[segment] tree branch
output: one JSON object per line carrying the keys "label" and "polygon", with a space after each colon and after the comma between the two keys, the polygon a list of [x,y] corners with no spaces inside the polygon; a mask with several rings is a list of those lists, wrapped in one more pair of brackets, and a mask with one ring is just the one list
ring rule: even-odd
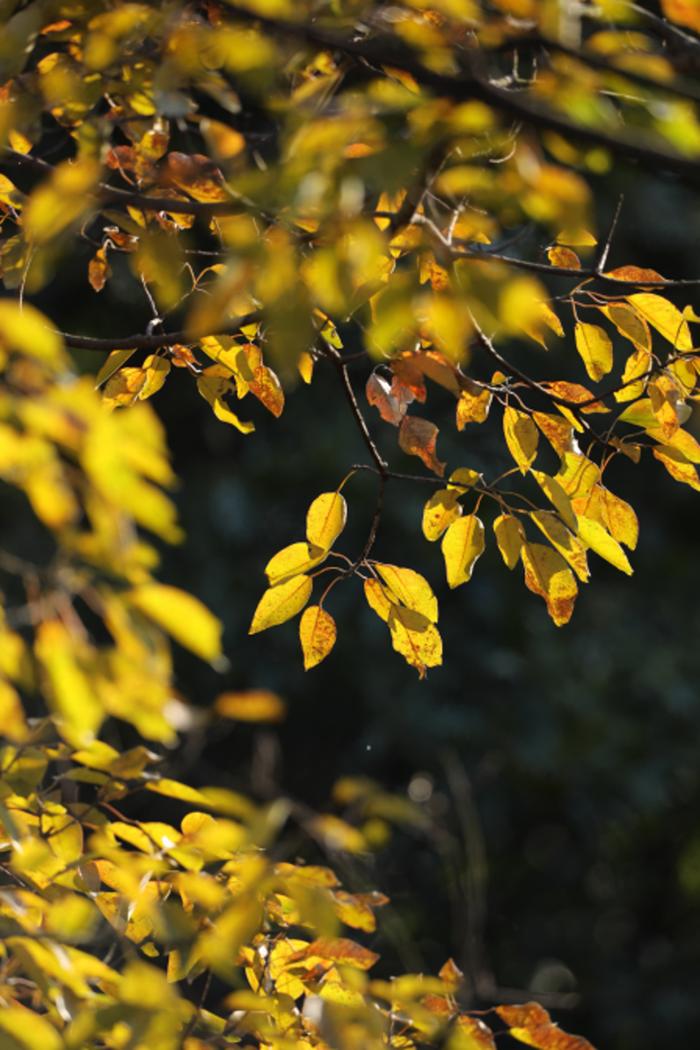
{"label": "tree branch", "polygon": [[262,311],[252,311],[222,326],[214,332],[199,332],[191,330],[172,331],[149,334],[141,333],[123,337],[98,338],[67,333],[59,332],[66,346],[76,349],[103,352],[125,349],[144,350],[156,350],[162,347],[178,344],[192,344],[207,336],[227,336],[237,334],[241,327],[259,322],[262,316]]}

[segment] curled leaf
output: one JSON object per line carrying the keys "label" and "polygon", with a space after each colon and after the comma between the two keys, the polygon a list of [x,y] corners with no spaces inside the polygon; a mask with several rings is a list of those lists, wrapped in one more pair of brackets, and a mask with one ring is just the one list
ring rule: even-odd
{"label": "curled leaf", "polygon": [[399,447],[408,454],[418,456],[426,466],[440,477],[444,475],[445,465],[436,458],[436,444],[439,431],[435,424],[425,419],[415,416],[406,416],[401,423],[399,431]]}

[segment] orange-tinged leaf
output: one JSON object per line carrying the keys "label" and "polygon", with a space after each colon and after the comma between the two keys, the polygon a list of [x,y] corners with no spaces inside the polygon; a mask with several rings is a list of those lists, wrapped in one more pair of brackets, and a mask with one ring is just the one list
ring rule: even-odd
{"label": "orange-tinged leaf", "polygon": [[456,424],[459,431],[463,430],[467,423],[483,423],[487,419],[492,401],[493,395],[490,390],[478,386],[469,380],[465,380],[456,406]]}
{"label": "orange-tinged leaf", "polygon": [[558,454],[562,456],[566,451],[577,451],[574,435],[574,428],[571,422],[560,415],[541,412],[534,412],[532,417],[538,427]]}
{"label": "orange-tinged leaf", "polygon": [[579,539],[561,521],[554,513],[547,511],[533,511],[530,515],[532,519],[551,544],[565,559],[582,582],[587,582],[590,576],[585,548]]}
{"label": "orange-tinged leaf", "polygon": [[247,722],[263,723],[278,722],[282,721],[286,714],[286,704],[276,693],[262,689],[255,689],[237,692],[227,692],[219,695],[214,704],[214,711],[219,716]]}
{"label": "orange-tinged leaf", "polygon": [[269,582],[273,586],[282,582],[287,578],[307,572],[324,561],[327,556],[327,551],[312,546],[305,542],[298,542],[285,547],[274,555],[267,564],[264,570]]}
{"label": "orange-tinged leaf", "polygon": [[299,629],[305,670],[308,670],[321,662],[329,654],[336,642],[337,632],[335,621],[329,613],[318,605],[314,605],[305,609],[301,617]]}
{"label": "orange-tinged leaf", "polygon": [[306,534],[309,544],[324,551],[328,551],[344,528],[347,520],[347,505],[344,497],[338,492],[328,492],[320,495],[312,502],[307,512],[306,525]]}
{"label": "orange-tinged leaf", "polygon": [[407,608],[421,614],[434,623],[438,621],[438,609],[437,600],[428,582],[419,574],[413,570],[389,564],[376,563],[375,567],[392,595]]}
{"label": "orange-tinged leaf", "polygon": [[438,666],[442,663],[442,639],[437,629],[429,618],[409,608],[393,605],[389,614],[388,623],[392,640],[393,648],[403,656],[409,664],[417,669],[421,678],[425,677],[427,668]]}
{"label": "orange-tinged leaf", "polygon": [[507,404],[504,410],[503,419],[503,426],[505,439],[510,452],[521,472],[525,474],[536,457],[538,442],[538,430],[529,415]]}
{"label": "orange-tinged leaf", "polygon": [[[610,410],[602,401],[592,401],[593,396],[588,389],[579,384],[562,381],[555,381],[541,384],[553,395],[565,401],[569,401],[575,404],[584,404],[580,411],[587,414],[592,413],[609,412]],[[574,421],[575,428],[580,431],[582,427]],[[564,406],[560,406],[560,411],[564,412]]]}
{"label": "orange-tinged leaf", "polygon": [[425,419],[415,416],[407,416],[402,420],[399,430],[399,447],[408,454],[418,456],[426,466],[440,477],[444,476],[445,463],[438,461],[436,454],[436,444],[439,431],[436,425]]}
{"label": "orange-tinged leaf", "polygon": [[483,523],[476,515],[471,514],[458,519],[449,526],[442,540],[442,550],[444,558],[448,585],[453,589],[470,580],[474,566],[485,548],[484,530]]}
{"label": "orange-tinged leaf", "polygon": [[498,547],[504,562],[509,569],[513,569],[519,560],[522,546],[525,541],[525,534],[521,523],[514,515],[502,514],[494,520],[493,527]]}
{"label": "orange-tinged leaf", "polygon": [[562,458],[562,466],[556,476],[556,480],[572,500],[585,496],[600,478],[600,468],[585,456],[579,453],[567,453]]}
{"label": "orange-tinged leaf", "polygon": [[368,403],[377,408],[381,418],[395,426],[399,425],[406,413],[409,401],[393,392],[393,385],[381,375],[373,372],[368,379],[365,392]]}
{"label": "orange-tinged leaf", "polygon": [[675,347],[682,351],[692,350],[693,344],[688,323],[676,306],[664,297],[651,293],[636,293],[628,297],[628,302],[666,339]]}
{"label": "orange-tinged leaf", "polygon": [[587,372],[591,379],[598,381],[611,370],[613,361],[613,352],[612,343],[607,333],[599,326],[581,322],[577,322],[575,328],[575,340],[577,349],[584,363]]}
{"label": "orange-tinged leaf", "polygon": [[688,485],[697,491],[700,491],[700,480],[696,469],[679,450],[667,445],[661,445],[652,449],[653,454],[663,465],[667,471],[675,480]]}
{"label": "orange-tinged leaf", "polygon": [[106,383],[103,393],[103,404],[108,408],[112,409],[117,407],[130,405],[140,398],[140,393],[147,381],[147,375],[144,369],[139,367],[125,367],[116,372]]}
{"label": "orange-tinged leaf", "polygon": [[138,586],[126,594],[129,603],[165,630],[182,645],[206,660],[211,661],[221,656],[221,623],[198,598],[175,587],[157,583],[149,583]]}
{"label": "orange-tinged leaf", "polygon": [[548,546],[537,543],[526,542],[522,546],[521,550],[526,586],[534,593],[542,597],[545,601],[548,612],[555,625],[562,626],[570,620],[578,590],[574,576],[561,554]]}
{"label": "orange-tinged leaf", "polygon": [[588,518],[583,515],[578,515],[578,535],[582,542],[602,558],[627,575],[632,575],[633,570],[624,552],[616,540],[611,536],[600,522]]}
{"label": "orange-tinged leaf", "polygon": [[248,634],[255,634],[274,626],[282,624],[292,618],[306,606],[312,591],[312,581],[308,576],[300,574],[267,589],[263,594],[255,610]]}
{"label": "orange-tinged leaf", "polygon": [[106,249],[102,246],[91,259],[88,265],[88,279],[91,286],[95,292],[100,292],[104,287],[107,280],[111,273],[106,254]]}
{"label": "orange-tinged leaf", "polygon": [[584,228],[580,227],[564,228],[557,234],[556,239],[558,244],[577,247],[594,247],[598,242],[594,235]]}
{"label": "orange-tinged leaf", "polygon": [[550,263],[556,267],[577,270],[581,270],[581,262],[577,254],[571,248],[560,246],[548,248],[547,255]]}
{"label": "orange-tinged leaf", "polygon": [[439,489],[426,503],[423,511],[422,528],[425,538],[432,542],[438,540],[448,526],[462,515],[462,507],[458,500],[458,492],[454,489]]}
{"label": "orange-tinged leaf", "polygon": [[309,944],[303,955],[314,956],[362,970],[368,970],[378,961],[379,957],[376,953],[349,939],[343,938],[318,938]]}
{"label": "orange-tinged leaf", "polygon": [[659,273],[651,269],[642,268],[632,265],[626,265],[606,272],[605,276],[613,278],[617,280],[626,281],[639,285],[644,284],[654,284],[665,280]]}
{"label": "orange-tinged leaf", "polygon": [[700,32],[700,7],[697,0],[661,0],[661,5],[664,15],[672,21],[688,27],[696,32]]}

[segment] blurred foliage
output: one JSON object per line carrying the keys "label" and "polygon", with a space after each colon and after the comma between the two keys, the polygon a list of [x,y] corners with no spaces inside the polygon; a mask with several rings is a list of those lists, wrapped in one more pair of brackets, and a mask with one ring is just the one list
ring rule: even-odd
{"label": "blurred foliage", "polygon": [[[613,1050],[670,1045],[695,1027],[700,835],[697,819],[695,599],[691,489],[699,489],[694,289],[700,134],[696,111],[700,24],[693,4],[631,5],[606,0],[596,11],[553,0],[317,3],[10,3],[0,46],[0,263],[7,297],[0,302],[0,567],[5,613],[0,628],[2,886],[0,890],[0,1044],[16,1047],[404,1047],[487,1050],[510,1039],[546,1050],[583,1050],[591,1044],[556,1027],[544,1008]],[[557,625],[569,621],[590,551],[628,575],[638,526],[642,527],[633,585],[599,562],[573,624],[561,635],[504,566],[517,564]],[[392,644],[428,685],[388,653],[375,612],[388,623]],[[302,612],[299,640],[273,627]],[[477,514],[494,505],[496,548]],[[329,587],[306,609],[316,576]],[[427,546],[441,538],[444,568]]]}

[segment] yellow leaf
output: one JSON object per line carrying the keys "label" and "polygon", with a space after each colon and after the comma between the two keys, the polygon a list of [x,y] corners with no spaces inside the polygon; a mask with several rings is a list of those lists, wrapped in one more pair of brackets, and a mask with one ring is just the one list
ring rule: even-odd
{"label": "yellow leaf", "polygon": [[560,520],[554,513],[547,511],[533,511],[530,516],[535,523],[552,545],[565,559],[582,582],[587,582],[590,576],[585,548],[581,542]]}
{"label": "yellow leaf", "polygon": [[140,367],[125,367],[119,369],[106,383],[103,393],[103,403],[107,408],[112,409],[121,406],[129,406],[139,399],[140,393],[146,383],[147,377],[145,370]]}
{"label": "yellow leaf", "polygon": [[509,450],[520,470],[523,475],[527,472],[537,453],[538,439],[538,430],[529,415],[509,405],[504,409],[503,422],[504,435]]}
{"label": "yellow leaf", "polygon": [[166,358],[154,355],[150,355],[144,360],[143,368],[146,374],[145,381],[138,394],[139,400],[145,400],[162,388],[171,369],[171,362]]}
{"label": "yellow leaf", "polygon": [[550,547],[541,544],[525,542],[521,549],[526,586],[534,593],[544,598],[549,614],[556,626],[564,625],[570,620],[578,590],[575,578],[561,555]]}
{"label": "yellow leaf", "polygon": [[576,517],[573,511],[570,498],[557,480],[540,471],[532,471],[533,476],[547,497],[557,510],[563,522],[572,530],[576,531]]}
{"label": "yellow leaf", "polygon": [[433,623],[437,622],[438,616],[438,609],[437,600],[428,582],[419,574],[413,570],[396,566],[391,564],[376,563],[375,567],[396,600],[409,609],[421,614]]}
{"label": "yellow leaf", "polygon": [[430,541],[437,541],[448,526],[462,515],[462,508],[458,500],[458,492],[453,489],[440,489],[426,503],[423,511],[422,526],[424,537]]}
{"label": "yellow leaf", "polygon": [[[574,429],[572,422],[559,415],[541,412],[534,412],[532,417],[538,427],[558,454],[562,456],[566,451],[574,451],[575,442],[573,433]],[[581,425],[577,423],[577,428]]]}
{"label": "yellow leaf", "polygon": [[327,551],[311,546],[305,542],[298,542],[287,546],[275,554],[267,564],[264,570],[269,582],[273,586],[282,582],[289,577],[305,573],[324,561],[327,556]]}
{"label": "yellow leaf", "polygon": [[313,501],[308,510],[306,521],[306,533],[308,542],[314,547],[319,548],[324,551],[328,551],[344,528],[347,520],[347,503],[340,492],[330,492],[322,494]]}
{"label": "yellow leaf", "polygon": [[695,490],[700,491],[700,479],[695,468],[680,451],[667,445],[652,448],[653,454],[663,465],[674,480],[687,484]]}
{"label": "yellow leaf", "polygon": [[352,853],[366,852],[367,843],[359,830],[336,816],[329,814],[320,814],[310,820],[306,826],[312,835],[320,837],[327,849],[336,850],[341,850]]}
{"label": "yellow leaf", "polygon": [[468,422],[483,423],[487,419],[493,396],[490,390],[478,387],[476,384],[470,383],[461,391],[456,408],[456,426],[459,431],[463,430]]}
{"label": "yellow leaf", "polygon": [[700,32],[700,5],[698,5],[697,0],[661,0],[662,11],[665,17],[676,23],[686,26],[697,32]]}
{"label": "yellow leaf", "polygon": [[470,580],[475,563],[483,552],[485,546],[483,522],[473,514],[460,518],[449,526],[442,541],[442,550],[445,562],[447,581],[450,588],[454,588]]}
{"label": "yellow leaf", "polygon": [[48,319],[32,306],[26,303],[21,306],[16,301],[5,298],[0,301],[0,345],[12,351],[17,351],[40,360],[54,367],[67,367],[67,360],[64,354],[62,337],[50,327]]}
{"label": "yellow leaf", "polygon": [[20,1050],[62,1050],[64,1042],[60,1035],[46,1017],[22,1006],[4,1005],[0,1013],[0,1031],[5,1032],[8,1050],[16,1046]]}
{"label": "yellow leaf", "polygon": [[562,466],[556,477],[557,481],[572,500],[586,495],[599,479],[600,475],[600,468],[581,453],[566,452],[562,458]]}
{"label": "yellow leaf", "polygon": [[493,523],[493,527],[498,547],[504,562],[509,569],[513,569],[519,560],[521,548],[525,540],[524,530],[519,520],[511,515],[505,514],[497,517]]}
{"label": "yellow leaf", "polygon": [[636,293],[628,297],[628,302],[666,339],[675,347],[682,351],[692,350],[693,344],[688,323],[676,306],[664,297],[651,293]]}
{"label": "yellow leaf", "polygon": [[442,664],[442,643],[441,636],[432,622],[425,616],[411,609],[394,605],[391,610],[388,621],[394,649],[402,655],[410,665],[417,669],[421,678],[425,677],[427,668]]}
{"label": "yellow leaf", "polygon": [[132,589],[126,596],[131,605],[165,630],[182,645],[206,660],[212,661],[221,655],[221,623],[199,599],[175,587],[156,583],[148,583]]}
{"label": "yellow leaf", "polygon": [[620,334],[632,342],[637,349],[651,352],[652,346],[651,334],[646,320],[632,307],[623,303],[612,303],[604,307],[600,307],[601,311],[613,324]]}
{"label": "yellow leaf", "polygon": [[598,243],[594,235],[584,228],[567,228],[557,233],[556,240],[558,244],[577,247],[590,247],[594,246]]}
{"label": "yellow leaf", "polygon": [[630,505],[600,484],[596,484],[586,496],[575,501],[573,505],[576,513],[598,522],[620,543],[624,543],[630,549],[635,549],[638,541],[639,527],[637,516],[634,510]]}
{"label": "yellow leaf", "polygon": [[295,576],[267,589],[263,594],[255,610],[248,634],[255,634],[274,626],[279,625],[289,620],[302,610],[309,600],[312,590],[312,581],[308,576],[301,574]]}
{"label": "yellow leaf", "polygon": [[85,157],[74,161],[65,161],[55,167],[50,177],[33,190],[23,216],[23,224],[27,237],[36,244],[44,244],[55,237],[81,217],[91,206],[90,193],[96,187],[100,174],[100,164],[91,158]]}
{"label": "yellow leaf", "polygon": [[388,622],[391,611],[395,604],[389,595],[386,588],[377,580],[373,578],[365,579],[363,586],[366,599],[370,607],[383,621]]}
{"label": "yellow leaf", "polygon": [[631,575],[633,571],[625,553],[617,542],[599,522],[581,515],[578,518],[578,535],[582,542],[602,558],[624,573]]}
{"label": "yellow leaf", "polygon": [[234,388],[231,382],[231,372],[225,365],[215,365],[205,369],[197,379],[197,387],[199,392],[212,407],[215,415],[222,421],[229,423],[245,434],[252,432],[255,428],[253,423],[241,421],[228,407],[223,397],[233,392]]}
{"label": "yellow leaf", "polygon": [[471,468],[461,467],[452,472],[448,480],[448,490],[454,490],[459,494],[463,494],[482,480],[482,475],[477,471]]}
{"label": "yellow leaf", "polygon": [[[0,736],[21,744],[30,734],[26,723],[20,697],[12,685],[3,679],[0,679]],[[0,637],[0,646],[3,641]]]}
{"label": "yellow leaf", "polygon": [[584,363],[587,373],[592,380],[598,381],[611,370],[613,361],[613,352],[612,343],[605,330],[598,326],[577,321],[575,328],[575,340],[577,349]]}
{"label": "yellow leaf", "polygon": [[83,746],[91,742],[104,717],[104,712],[95,692],[94,686],[81,666],[79,658],[79,646],[62,623],[56,619],[42,622],[37,628],[35,647],[37,658],[48,679],[50,705],[56,712],[61,732],[69,742],[76,746]]}
{"label": "yellow leaf", "polygon": [[132,356],[136,351],[132,349],[115,350],[110,353],[96,375],[94,384],[96,389],[109,380]]}
{"label": "yellow leaf", "polygon": [[286,704],[278,695],[268,690],[259,689],[237,692],[227,692],[219,695],[214,704],[214,712],[220,716],[246,722],[280,722],[286,715]]}
{"label": "yellow leaf", "polygon": [[547,254],[550,264],[556,267],[577,270],[581,270],[581,262],[577,254],[571,248],[558,246],[547,249]]}
{"label": "yellow leaf", "polygon": [[321,662],[330,652],[335,644],[337,635],[336,625],[332,616],[316,604],[305,609],[301,617],[299,629],[304,661],[304,669],[308,670]]}
{"label": "yellow leaf", "polygon": [[652,367],[652,352],[645,349],[637,349],[627,359],[622,376],[622,385],[620,389],[616,390],[614,396],[616,401],[623,402],[639,398],[643,395],[645,386],[644,378]]}

